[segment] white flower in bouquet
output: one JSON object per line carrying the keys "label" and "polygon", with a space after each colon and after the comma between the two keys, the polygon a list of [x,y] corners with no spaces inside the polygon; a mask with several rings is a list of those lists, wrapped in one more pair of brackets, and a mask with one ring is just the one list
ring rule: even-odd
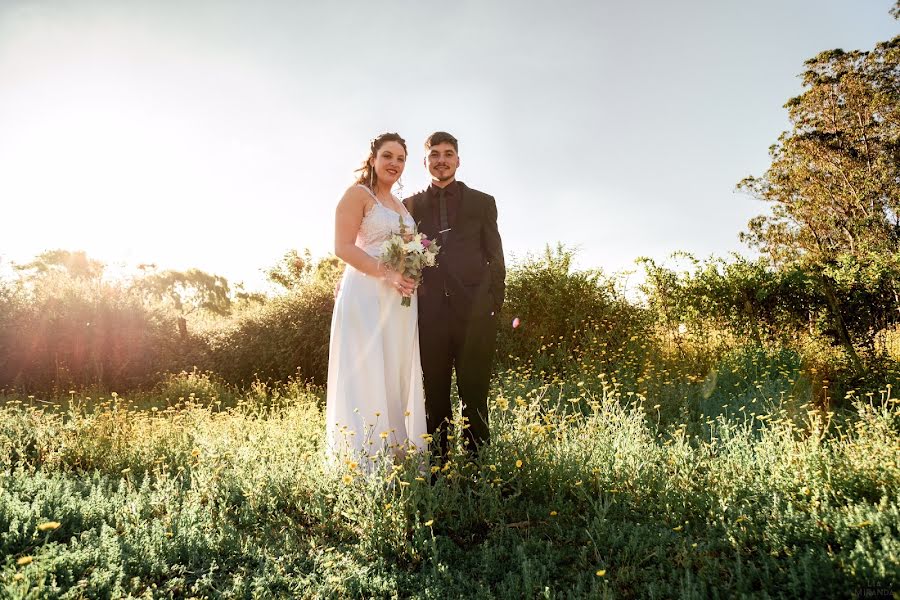
{"label": "white flower in bouquet", "polygon": [[[411,233],[401,216],[399,232],[394,234],[382,244],[379,260],[387,267],[417,282],[421,281],[423,268],[437,265],[436,257],[440,250],[440,246],[431,240],[424,234],[417,231],[414,226]],[[410,298],[404,296],[401,301],[402,306],[411,306]]]}
{"label": "white flower in bouquet", "polygon": [[414,239],[404,244],[404,249],[408,252],[413,252],[422,253],[425,248],[420,239]]}

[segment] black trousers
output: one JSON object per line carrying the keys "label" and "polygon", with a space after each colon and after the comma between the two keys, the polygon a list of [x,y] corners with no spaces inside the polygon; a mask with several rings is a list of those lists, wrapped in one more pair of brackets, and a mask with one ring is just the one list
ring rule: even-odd
{"label": "black trousers", "polygon": [[462,403],[462,414],[468,426],[461,432],[471,451],[477,453],[479,447],[489,441],[488,410],[487,400],[496,340],[496,315],[464,319],[458,316],[447,306],[445,310],[430,316],[422,315],[419,321],[420,351],[424,380],[425,401],[428,429],[445,458],[448,453],[447,430],[452,419],[451,394],[452,371],[456,370],[457,390]]}

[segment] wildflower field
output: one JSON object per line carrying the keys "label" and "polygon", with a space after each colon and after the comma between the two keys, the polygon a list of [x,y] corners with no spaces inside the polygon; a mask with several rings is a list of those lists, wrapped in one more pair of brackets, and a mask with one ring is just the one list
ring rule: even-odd
{"label": "wildflower field", "polygon": [[32,288],[20,281],[0,297],[0,598],[295,598],[334,597],[460,598],[758,598],[891,597],[900,594],[900,407],[891,386],[900,386],[900,330],[887,323],[869,343],[855,346],[866,367],[860,372],[832,336],[819,307],[804,305],[801,321],[769,306],[768,321],[714,302],[709,290],[757,288],[758,271],[743,268],[697,281],[653,267],[647,303],[632,303],[600,272],[572,270],[570,253],[561,248],[510,266],[490,398],[492,442],[474,461],[457,448],[448,464],[433,464],[426,455],[364,476],[359,464],[327,465],[322,456],[324,377],[333,289],[332,269],[303,276],[291,291],[222,316],[200,311],[187,322],[187,337],[168,312],[152,312],[128,291],[52,273]]}
{"label": "wildflower field", "polygon": [[743,351],[722,362],[714,382],[672,371],[647,373],[634,382],[582,362],[565,380],[538,378],[528,366],[500,371],[492,390],[492,444],[473,462],[459,451],[442,467],[414,459],[367,478],[353,462],[329,469],[320,455],[323,430],[321,389],[296,384],[252,386],[240,393],[202,373],[172,376],[154,392],[90,397],[78,392],[48,403],[39,397],[4,397],[0,415],[0,598],[195,598],[379,597],[451,598],[604,597],[616,598],[849,597],[866,593],[897,594],[900,584],[900,407],[887,390],[849,393],[837,409],[816,401],[799,366],[776,354]]}

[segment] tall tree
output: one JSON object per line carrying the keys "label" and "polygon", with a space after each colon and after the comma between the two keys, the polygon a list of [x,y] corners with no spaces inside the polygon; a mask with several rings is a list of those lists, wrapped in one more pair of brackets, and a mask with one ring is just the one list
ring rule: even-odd
{"label": "tall tree", "polygon": [[[856,267],[900,254],[900,35],[867,51],[828,50],[806,62],[802,93],[785,104],[792,126],[770,150],[772,164],[763,176],[745,178],[737,187],[770,204],[770,213],[753,218],[742,239],[766,253],[776,265],[800,265],[815,275],[825,302],[832,329],[857,372],[863,367],[855,348],[847,310],[834,273],[848,265],[849,272],[864,272]],[[900,2],[893,12],[900,11]]]}
{"label": "tall tree", "polygon": [[762,177],[747,177],[738,187],[771,204],[771,214],[754,218],[742,238],[767,253],[777,261],[790,261],[807,254],[817,259],[832,259],[844,252],[858,255],[870,251],[896,251],[898,247],[898,216],[900,212],[900,40],[900,36],[880,44],[870,52],[833,50],[822,53],[807,62],[803,78],[804,92],[786,103],[793,129],[782,134],[771,150],[772,165]]}

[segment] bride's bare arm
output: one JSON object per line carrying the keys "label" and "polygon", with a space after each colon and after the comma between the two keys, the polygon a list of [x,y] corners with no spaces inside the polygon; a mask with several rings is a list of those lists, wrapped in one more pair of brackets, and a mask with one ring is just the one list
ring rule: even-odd
{"label": "bride's bare arm", "polygon": [[357,270],[371,276],[383,279],[392,285],[403,295],[409,295],[416,289],[414,281],[388,269],[374,257],[370,256],[355,244],[356,237],[361,225],[369,199],[368,194],[356,185],[347,190],[339,202],[336,211],[334,252],[336,256]]}

